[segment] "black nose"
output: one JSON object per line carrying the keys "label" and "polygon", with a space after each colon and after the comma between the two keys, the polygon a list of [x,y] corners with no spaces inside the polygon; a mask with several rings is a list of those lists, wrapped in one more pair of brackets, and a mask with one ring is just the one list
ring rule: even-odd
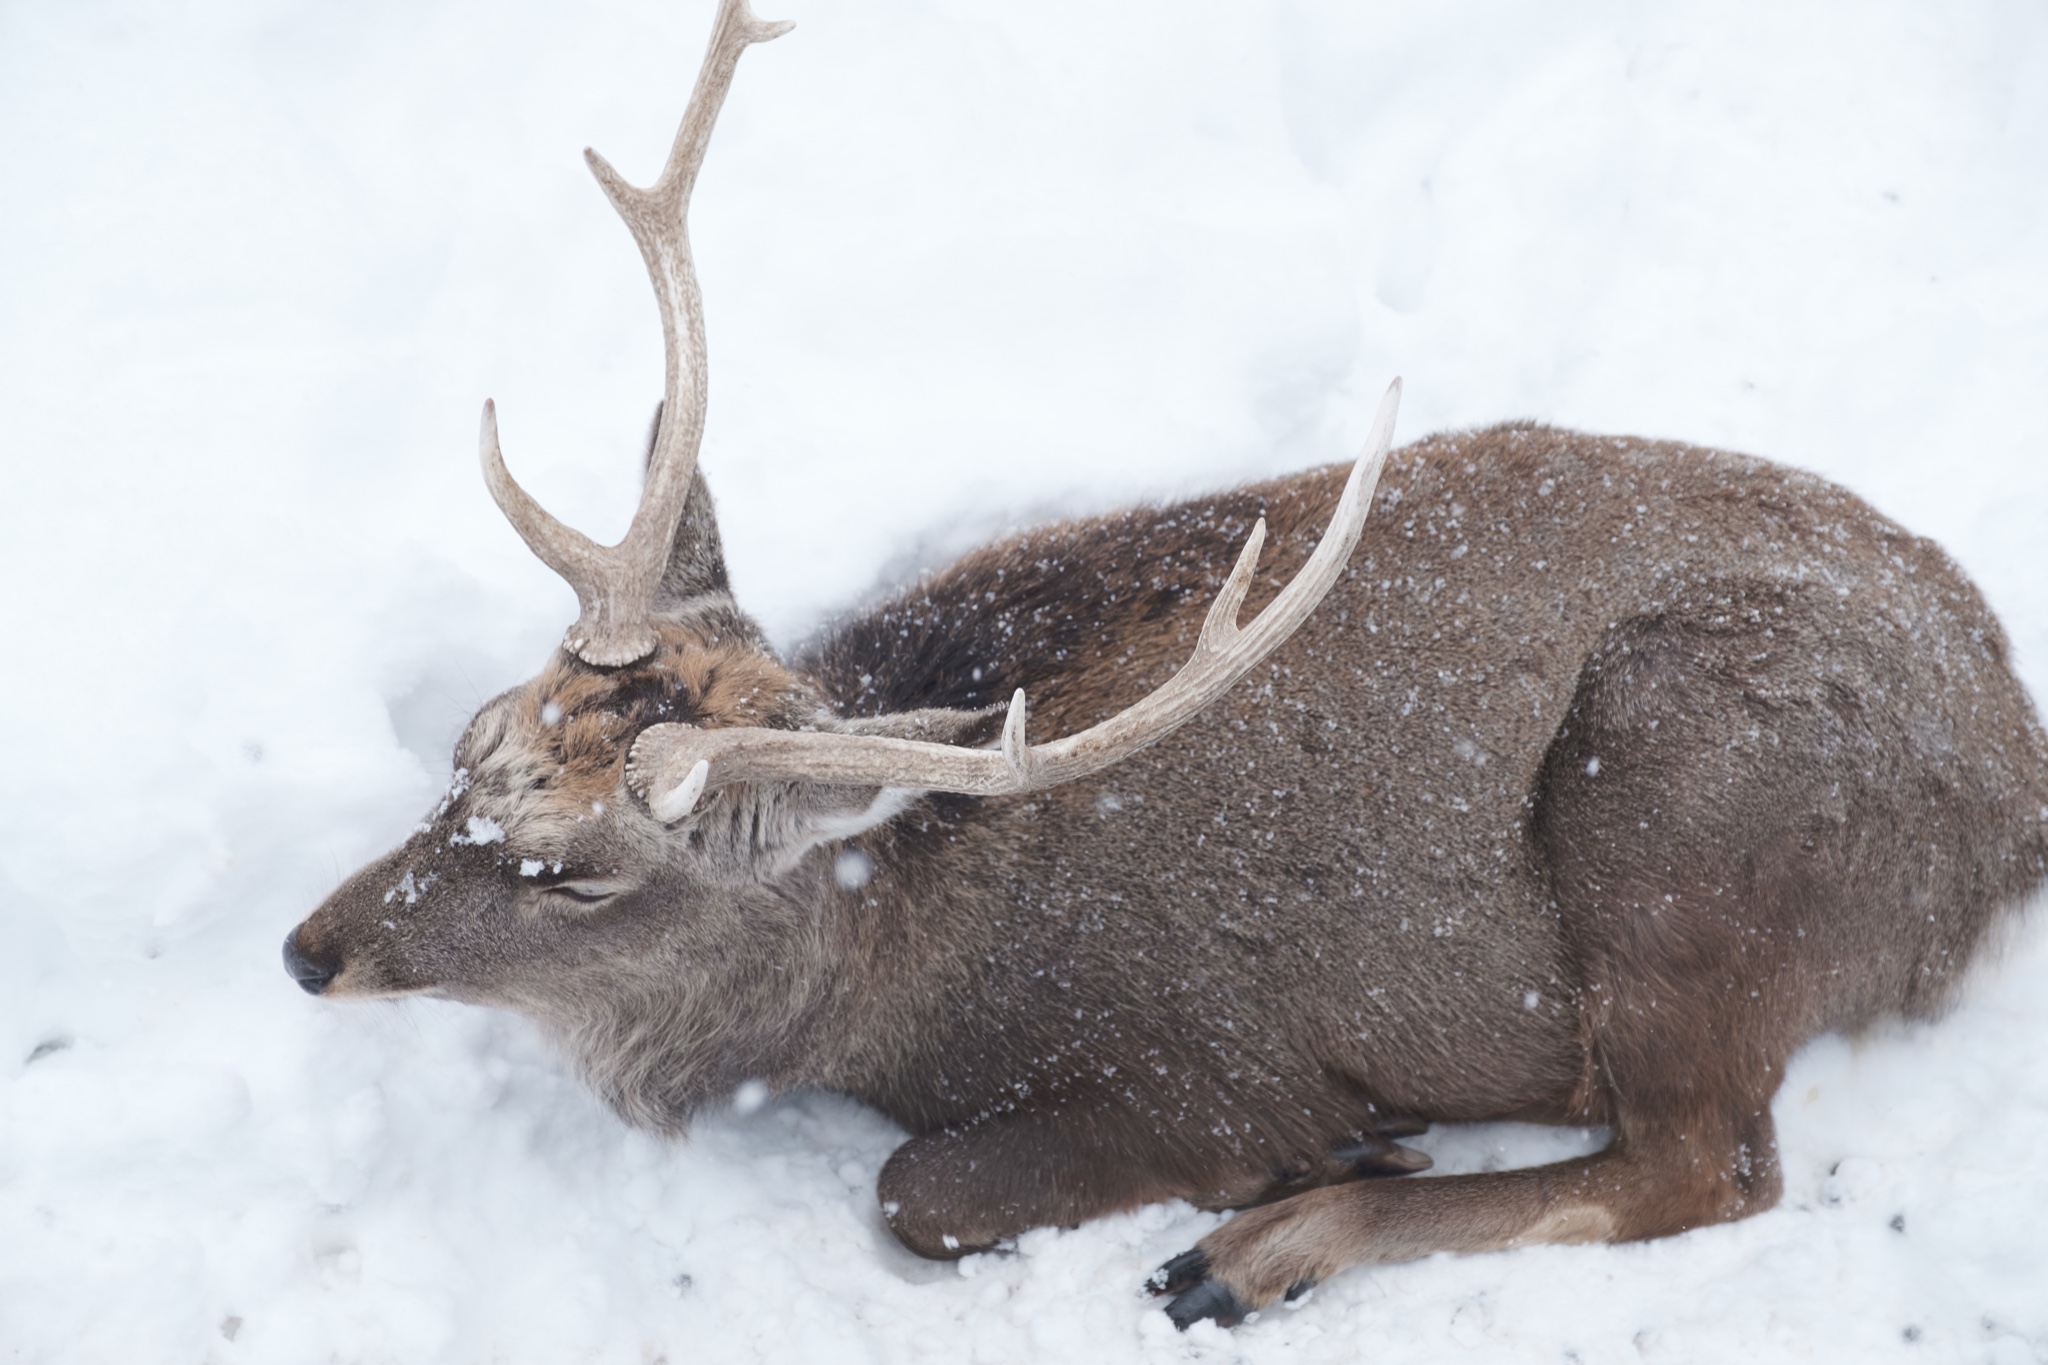
{"label": "black nose", "polygon": [[322,965],[306,955],[299,946],[299,929],[295,928],[284,941],[282,955],[286,971],[306,993],[320,995],[339,973],[339,968]]}

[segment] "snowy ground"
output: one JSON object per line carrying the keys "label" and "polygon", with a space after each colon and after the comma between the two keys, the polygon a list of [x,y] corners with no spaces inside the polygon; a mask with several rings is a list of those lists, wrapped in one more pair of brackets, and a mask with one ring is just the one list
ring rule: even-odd
{"label": "snowy ground", "polygon": [[[645,180],[666,147],[708,26],[709,0],[514,7],[461,0],[0,1],[0,594],[6,769],[0,817],[0,1358],[25,1361],[1360,1360],[2048,1361],[2048,933],[2028,937],[1943,1025],[1809,1047],[1778,1100],[1788,1198],[1775,1213],[1649,1246],[1535,1250],[1350,1273],[1236,1333],[1176,1336],[1136,1286],[1213,1221],[1179,1206],[1026,1237],[1016,1255],[933,1267],[893,1248],[872,1211],[874,1174],[898,1135],[872,1113],[825,1095],[710,1118],[680,1146],[627,1131],[576,1087],[519,1022],[439,1004],[341,1008],[306,999],[278,969],[277,942],[343,873],[395,841],[441,786],[453,733],[478,701],[535,668],[574,608],[502,522],[474,471],[477,406],[498,398],[509,461],[552,509],[607,539],[625,525],[660,356],[639,262],[576,155],[587,141]],[[697,200],[696,235],[713,329],[713,408],[706,454],[741,595],[785,641],[876,584],[1012,524],[1344,457],[1389,375],[1407,376],[1404,433],[1518,416],[1730,446],[1822,470],[1953,549],[2000,609],[2037,697],[2048,659],[2048,13],[2037,3],[1416,3],[761,0],[798,32],[746,58]],[[1574,1137],[1508,1129],[1432,1135],[1446,1169],[1540,1158]]]}

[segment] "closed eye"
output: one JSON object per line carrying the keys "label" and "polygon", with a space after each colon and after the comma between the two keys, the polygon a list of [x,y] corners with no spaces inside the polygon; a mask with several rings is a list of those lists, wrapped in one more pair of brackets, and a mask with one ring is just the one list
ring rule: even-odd
{"label": "closed eye", "polygon": [[543,888],[547,894],[560,897],[579,904],[588,905],[599,903],[616,895],[619,888],[609,883],[577,882],[565,882]]}
{"label": "closed eye", "polygon": [[558,861],[551,864],[544,858],[522,858],[517,863],[519,877],[531,890],[541,893],[535,904],[548,904],[564,910],[571,906],[586,908],[600,904],[629,889],[632,883],[615,869],[584,871]]}

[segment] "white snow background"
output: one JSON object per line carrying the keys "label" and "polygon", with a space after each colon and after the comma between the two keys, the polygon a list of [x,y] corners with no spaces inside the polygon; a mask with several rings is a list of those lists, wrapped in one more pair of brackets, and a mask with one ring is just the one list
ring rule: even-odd
{"label": "white snow background", "polygon": [[[304,997],[279,968],[279,940],[347,871],[396,842],[441,789],[455,732],[479,701],[537,669],[574,601],[501,520],[475,470],[479,403],[497,397],[511,467],[557,514],[607,540],[625,527],[661,361],[641,263],[578,157],[587,142],[644,183],[665,153],[709,29],[709,0],[511,6],[470,0],[0,0],[0,726],[0,1358],[12,1361],[1867,1361],[2048,1361],[2048,936],[2030,933],[1943,1024],[1809,1046],[1777,1100],[1787,1195],[1776,1212],[1649,1245],[1535,1250],[1350,1272],[1235,1332],[1174,1333],[1138,1284],[1215,1221],[1180,1205],[1024,1237],[1016,1253],[933,1266],[895,1248],[872,1207],[875,1173],[900,1134],[850,1101],[808,1094],[708,1116],[678,1145],[626,1130],[516,1020],[440,1003],[339,1006]],[[1343,3],[1338,0],[759,1],[797,31],[745,56],[698,192],[693,231],[709,310],[713,398],[705,453],[741,598],[786,642],[876,588],[1009,526],[1348,458],[1388,377],[1407,377],[1402,435],[1514,417],[1729,446],[1820,470],[1951,549],[2000,610],[2037,698],[2048,675],[2048,12],[2035,0]],[[1585,1138],[1495,1127],[1427,1137],[1444,1170],[1539,1159]]]}

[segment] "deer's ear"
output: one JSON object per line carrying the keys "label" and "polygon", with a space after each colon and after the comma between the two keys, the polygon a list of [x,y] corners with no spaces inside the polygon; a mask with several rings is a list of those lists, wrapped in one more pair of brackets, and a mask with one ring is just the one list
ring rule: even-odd
{"label": "deer's ear", "polygon": [[691,489],[653,603],[655,614],[674,615],[685,613],[692,604],[707,596],[729,595],[730,586],[712,499],[701,470],[694,473]]}
{"label": "deer's ear", "polygon": [[[918,788],[853,788],[797,782],[783,788],[792,812],[802,812],[790,824],[796,852],[819,843],[852,837],[888,822],[917,803],[925,793]],[[979,747],[993,742],[1000,734],[1007,707],[997,706],[971,711],[928,709],[843,721],[844,732],[957,746]]]}
{"label": "deer's ear", "polygon": [[697,864],[702,872],[744,883],[771,881],[792,870],[813,848],[861,834],[884,824],[916,804],[924,793],[911,789],[855,788],[799,782],[738,783],[708,798],[687,816],[692,843],[702,856]]}
{"label": "deer's ear", "polygon": [[[654,613],[671,616],[686,612],[697,600],[713,594],[729,594],[730,588],[713,502],[701,466],[694,469],[687,498],[653,602]],[[665,405],[657,404],[648,432],[646,458],[650,463],[656,450]]]}

